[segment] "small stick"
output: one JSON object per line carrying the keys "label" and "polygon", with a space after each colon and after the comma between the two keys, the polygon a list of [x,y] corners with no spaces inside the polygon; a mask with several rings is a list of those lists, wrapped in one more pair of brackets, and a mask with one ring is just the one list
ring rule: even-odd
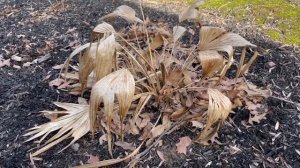
{"label": "small stick", "polygon": [[287,100],[287,99],[274,96],[269,96],[272,98],[283,101],[284,102],[289,103],[299,108],[300,108],[300,103],[298,103],[291,101]]}

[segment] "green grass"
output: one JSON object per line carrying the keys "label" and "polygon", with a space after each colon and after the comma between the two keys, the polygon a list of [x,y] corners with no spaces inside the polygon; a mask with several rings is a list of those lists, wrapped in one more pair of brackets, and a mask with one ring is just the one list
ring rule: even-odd
{"label": "green grass", "polygon": [[[206,0],[206,4],[200,7],[200,9],[216,9],[220,11],[223,16],[230,15],[234,16],[237,21],[247,20],[254,19],[255,23],[260,26],[261,31],[267,35],[272,39],[282,42],[286,44],[293,44],[300,45],[300,7],[293,4],[284,0]],[[192,0],[188,1],[192,3]]]}

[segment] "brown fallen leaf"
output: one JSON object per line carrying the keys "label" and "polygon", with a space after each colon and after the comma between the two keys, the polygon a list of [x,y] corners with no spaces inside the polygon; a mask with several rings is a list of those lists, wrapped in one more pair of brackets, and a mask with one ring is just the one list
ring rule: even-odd
{"label": "brown fallen leaf", "polygon": [[166,161],[164,157],[164,155],[161,151],[157,150],[157,153],[158,155],[161,160],[161,162],[160,162],[158,167],[160,167],[163,163],[164,162]]}
{"label": "brown fallen leaf", "polygon": [[187,108],[185,107],[183,107],[177,110],[171,114],[171,119],[174,120],[178,119],[179,118],[184,115],[187,111]]}
{"label": "brown fallen leaf", "polygon": [[55,86],[59,87],[59,89],[64,88],[68,85],[70,84],[63,79],[59,78],[58,78],[56,79],[55,79],[49,82],[49,86],[52,86],[50,87]]}
{"label": "brown fallen leaf", "polygon": [[114,143],[115,145],[121,147],[125,150],[130,150],[131,151],[135,150],[135,148],[132,143],[118,141]]}
{"label": "brown fallen leaf", "polygon": [[136,125],[134,120],[129,120],[129,133],[133,134],[134,135],[138,135],[139,134],[139,130],[137,126]]}
{"label": "brown fallen leaf", "polygon": [[69,86],[69,82],[68,82],[63,79],[58,78],[56,79],[55,79],[49,82],[49,86],[56,86],[59,88],[57,89],[65,88],[68,84]]}
{"label": "brown fallen leaf", "polygon": [[157,137],[162,134],[165,129],[165,125],[159,125],[157,126],[151,130],[151,133],[153,138]]}
{"label": "brown fallen leaf", "polygon": [[98,157],[99,156],[95,156],[93,155],[87,154],[86,156],[90,157],[89,158],[87,161],[87,163],[91,164],[94,163],[99,162],[100,161]]}
{"label": "brown fallen leaf", "polygon": [[247,109],[251,110],[249,111],[256,110],[261,107],[261,104],[257,103],[255,105],[254,103],[250,101],[246,101],[246,103],[245,101]]}
{"label": "brown fallen leaf", "polygon": [[248,121],[251,125],[255,124],[252,122],[260,123],[261,119],[262,120],[267,118],[265,117],[267,114],[268,113],[264,113],[260,114],[257,114],[252,117],[250,116],[249,120]]}
{"label": "brown fallen leaf", "polygon": [[131,153],[125,157],[117,159],[113,159],[105,160],[97,162],[91,164],[87,164],[74,167],[75,168],[86,168],[103,167],[108,166],[122,162],[131,158],[136,155],[139,151],[141,147],[143,144],[143,142],[140,146]]}
{"label": "brown fallen leaf", "polygon": [[141,129],[147,126],[147,125],[150,121],[150,117],[148,116],[142,119],[138,118],[136,121],[136,125]]}
{"label": "brown fallen leaf", "polygon": [[177,150],[178,153],[182,153],[186,155],[187,149],[187,147],[191,145],[192,141],[190,138],[191,137],[185,136],[187,137],[182,137],[178,140],[180,140],[180,142],[176,144]]}

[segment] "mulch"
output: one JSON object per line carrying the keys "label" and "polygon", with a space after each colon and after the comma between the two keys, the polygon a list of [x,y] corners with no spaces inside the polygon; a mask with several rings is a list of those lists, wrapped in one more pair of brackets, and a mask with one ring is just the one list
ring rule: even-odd
{"label": "mulch", "polygon": [[[0,58],[9,59],[13,56],[18,56],[24,58],[21,62],[11,60],[11,66],[5,66],[0,69],[0,167],[28,167],[33,166],[30,161],[29,156],[30,151],[38,146],[31,142],[23,143],[27,138],[22,136],[29,128],[49,121],[38,112],[42,110],[54,109],[53,101],[71,102],[75,103],[78,98],[49,86],[49,81],[57,78],[59,70],[53,70],[52,67],[63,63],[76,45],[86,43],[89,38],[89,31],[100,22],[99,18],[125,3],[138,11],[138,4],[122,0],[114,1],[109,0],[89,1],[84,0],[72,1],[66,1],[63,6],[55,6],[55,1],[22,0],[16,1],[0,2]],[[152,149],[139,165],[143,167],[155,167],[159,165],[161,160],[157,154],[157,149],[163,153],[166,160],[161,167],[289,167],[300,167],[300,108],[294,104],[271,97],[268,101],[270,112],[265,120],[250,127],[243,126],[242,122],[249,119],[249,112],[245,109],[236,109],[234,114],[230,114],[234,124],[226,124],[219,132],[219,141],[223,144],[213,144],[209,146],[204,146],[197,144],[190,145],[187,155],[177,153],[175,144],[179,142],[179,138],[185,136],[196,137],[198,131],[189,124],[163,138],[163,145]],[[246,33],[246,39],[268,51],[268,52],[258,58],[248,74],[247,79],[259,86],[270,86],[274,97],[279,97],[295,103],[300,103],[300,64],[299,50],[292,47],[282,45],[258,36],[254,37]],[[67,142],[60,144],[40,156],[44,160],[35,162],[36,167],[67,167],[86,163],[90,155],[98,156],[100,160],[110,159],[107,149],[107,145],[100,145],[97,137],[92,141],[90,133],[78,141],[79,148],[77,149],[71,147],[61,153],[57,153]],[[163,20],[171,24],[175,24],[177,20],[175,15],[167,14],[152,8],[145,8],[145,15],[154,21]],[[21,66],[25,63],[50,54],[50,58],[40,63],[33,64],[27,67]],[[113,152],[115,156],[122,157],[126,155],[125,151],[121,148],[116,147]],[[135,142],[134,137],[125,137],[126,141]],[[127,163],[122,163],[114,167],[124,167]],[[120,21],[115,25],[127,25]],[[278,129],[274,128],[277,122],[279,125]]]}

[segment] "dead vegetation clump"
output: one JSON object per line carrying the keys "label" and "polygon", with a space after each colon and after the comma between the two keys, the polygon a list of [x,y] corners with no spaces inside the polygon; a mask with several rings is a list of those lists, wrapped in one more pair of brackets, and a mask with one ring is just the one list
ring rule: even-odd
{"label": "dead vegetation clump", "polygon": [[[105,131],[101,141],[107,141],[110,155],[114,158],[112,150],[115,141],[119,140],[116,144],[132,151],[127,157],[120,159],[114,159],[92,163],[92,164],[79,167],[98,167],[114,164],[136,156],[129,164],[135,164],[165,135],[190,122],[194,125],[201,125],[201,134],[193,141],[205,145],[216,142],[217,132],[224,123],[234,108],[245,107],[252,113],[248,123],[258,122],[265,117],[267,110],[264,100],[271,95],[271,91],[258,88],[243,77],[247,72],[259,54],[256,50],[256,46],[238,35],[217,27],[201,26],[197,6],[202,4],[202,1],[197,1],[179,15],[179,21],[191,20],[199,25],[199,30],[188,30],[182,26],[177,26],[170,28],[168,24],[160,23],[153,23],[144,16],[141,6],[142,19],[138,18],[135,11],[131,8],[124,5],[117,8],[114,12],[102,17],[105,22],[96,26],[91,33],[90,43],[84,44],[73,51],[62,68],[61,77],[57,85],[54,80],[51,84],[69,90],[70,94],[81,95],[87,91],[91,91],[89,103],[81,98],[79,104],[55,102],[58,107],[65,109],[65,111],[43,111],[51,120],[50,122],[30,129],[26,136],[31,136],[28,141],[39,138],[38,144],[42,143],[41,148],[30,156],[35,157],[69,137],[73,137],[70,145],[66,146],[63,150],[90,131],[93,135],[100,130]],[[132,25],[117,32],[109,22],[120,17],[129,22]],[[140,145],[134,149],[124,142],[123,137],[127,134],[139,135]],[[182,40],[184,36],[195,36],[194,31],[199,31],[199,43],[195,43]],[[148,105],[155,106],[158,110],[155,115],[142,111]],[[234,47],[242,47],[243,51],[238,62],[234,53]],[[231,66],[236,66],[237,70],[234,77],[227,78]],[[185,153],[187,144],[180,145],[179,153]],[[72,64],[72,60],[77,54],[79,58],[79,64]],[[139,154],[139,149],[144,145],[148,148]],[[252,52],[251,59],[247,59]]]}

